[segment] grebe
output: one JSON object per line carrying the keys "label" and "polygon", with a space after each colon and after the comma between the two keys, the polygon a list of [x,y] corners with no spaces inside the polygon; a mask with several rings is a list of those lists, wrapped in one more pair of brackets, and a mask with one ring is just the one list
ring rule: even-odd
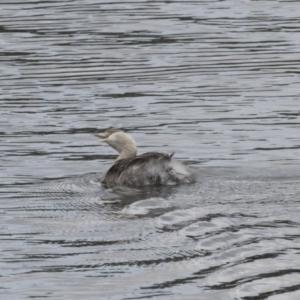
{"label": "grebe", "polygon": [[135,141],[131,136],[120,129],[110,128],[103,133],[96,135],[104,142],[105,142],[117,151],[119,155],[112,166],[106,174],[104,182],[107,187],[124,186],[137,186],[160,185],[169,185],[193,183],[195,181],[195,177],[192,171],[187,166],[180,162],[173,159],[174,152],[170,155],[163,153],[151,152],[136,156],[137,152]]}

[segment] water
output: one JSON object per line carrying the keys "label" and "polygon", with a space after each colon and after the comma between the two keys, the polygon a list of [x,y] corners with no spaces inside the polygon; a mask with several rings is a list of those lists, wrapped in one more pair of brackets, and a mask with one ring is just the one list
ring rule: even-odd
{"label": "water", "polygon": [[[299,229],[299,201],[300,191],[299,150],[300,146],[299,65],[300,30],[298,1],[136,1],[106,2],[93,0],[59,1],[14,1],[1,2],[0,47],[0,151],[0,233],[1,237],[0,276],[0,299],[196,299],[291,300],[300,298]],[[107,190],[101,186],[101,180],[115,157],[115,152],[92,136],[111,126],[126,128],[137,141],[139,153],[150,151],[176,152],[175,156],[190,163],[197,174],[197,183],[189,186]]]}

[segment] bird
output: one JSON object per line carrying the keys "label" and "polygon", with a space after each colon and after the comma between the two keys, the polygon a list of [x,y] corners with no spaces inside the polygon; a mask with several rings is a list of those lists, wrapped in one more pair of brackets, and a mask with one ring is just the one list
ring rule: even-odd
{"label": "bird", "polygon": [[105,142],[119,153],[117,158],[106,174],[103,182],[106,187],[111,188],[118,186],[138,187],[143,186],[168,185],[189,184],[195,182],[195,175],[189,167],[182,162],[173,159],[174,153],[169,154],[156,152],[150,152],[139,155],[137,155],[137,149],[135,141],[131,136],[122,129],[114,128],[109,128],[104,132],[96,135],[103,142]]}

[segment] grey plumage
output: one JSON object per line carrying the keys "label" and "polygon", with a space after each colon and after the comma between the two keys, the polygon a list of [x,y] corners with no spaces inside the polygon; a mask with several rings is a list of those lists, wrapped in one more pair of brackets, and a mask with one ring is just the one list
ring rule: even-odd
{"label": "grey plumage", "polygon": [[107,187],[122,186],[120,185],[131,186],[162,185],[172,185],[184,183],[191,183],[195,181],[195,177],[191,170],[184,164],[173,159],[174,152],[170,155],[163,153],[151,152],[136,156],[136,148],[134,140],[130,136],[120,129],[111,128],[99,136],[104,141],[118,151],[120,155],[106,174],[104,183]]}

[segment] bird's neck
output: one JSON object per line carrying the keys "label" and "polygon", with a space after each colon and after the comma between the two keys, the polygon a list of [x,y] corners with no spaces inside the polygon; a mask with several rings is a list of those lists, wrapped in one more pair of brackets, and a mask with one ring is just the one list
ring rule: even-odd
{"label": "bird's neck", "polygon": [[119,152],[119,156],[117,157],[116,162],[123,159],[130,159],[136,157],[137,151],[136,146],[134,144],[130,144],[125,147]]}

